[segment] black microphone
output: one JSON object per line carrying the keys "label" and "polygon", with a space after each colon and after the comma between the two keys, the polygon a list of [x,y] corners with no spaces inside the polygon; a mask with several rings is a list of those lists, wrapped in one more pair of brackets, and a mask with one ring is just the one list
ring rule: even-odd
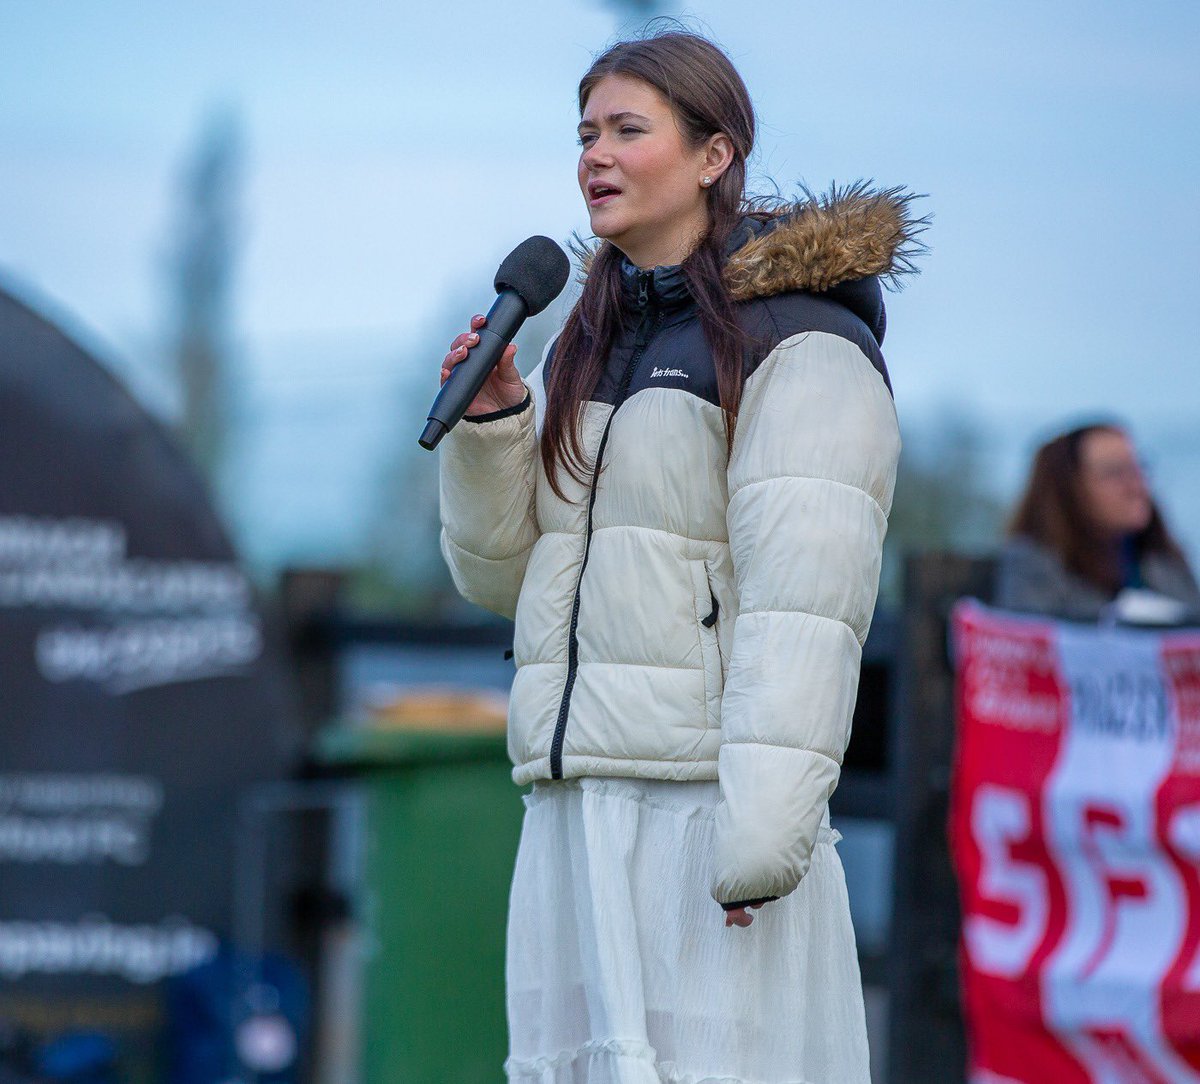
{"label": "black microphone", "polygon": [[469,349],[468,356],[453,368],[435,400],[418,443],[431,451],[462,417],[526,318],[541,312],[562,292],[570,272],[569,260],[558,244],[545,236],[532,236],[518,245],[500,265],[494,284],[499,295],[488,313],[486,326],[479,330],[479,342]]}

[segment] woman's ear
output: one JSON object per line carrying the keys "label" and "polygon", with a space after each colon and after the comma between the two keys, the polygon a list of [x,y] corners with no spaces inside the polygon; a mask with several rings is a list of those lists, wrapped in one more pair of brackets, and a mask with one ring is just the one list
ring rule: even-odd
{"label": "woman's ear", "polygon": [[711,176],[714,184],[730,165],[734,157],[732,143],[728,136],[723,133],[715,133],[707,142],[704,161],[704,171],[706,176]]}

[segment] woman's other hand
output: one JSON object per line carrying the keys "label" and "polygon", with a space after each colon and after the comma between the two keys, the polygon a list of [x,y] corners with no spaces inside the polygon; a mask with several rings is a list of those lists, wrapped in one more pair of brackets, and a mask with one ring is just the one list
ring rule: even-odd
{"label": "woman's other hand", "polygon": [[[510,343],[465,413],[468,417],[492,413],[520,405],[526,399],[527,391],[515,364],[516,345]],[[456,337],[442,363],[440,378],[443,385],[454,366],[466,360],[470,348],[479,342],[478,332],[486,325],[486,317],[477,314],[471,318],[471,331]]]}
{"label": "woman's other hand", "polygon": [[750,914],[750,910],[756,910],[762,907],[762,903],[751,904],[748,908],[738,908],[725,912],[725,924],[726,928],[733,926],[743,927],[749,927],[753,921],[754,916]]}

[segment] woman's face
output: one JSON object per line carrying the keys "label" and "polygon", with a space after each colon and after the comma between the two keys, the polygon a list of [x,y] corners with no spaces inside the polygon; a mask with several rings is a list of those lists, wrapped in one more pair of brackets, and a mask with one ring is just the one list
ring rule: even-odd
{"label": "woman's face", "polygon": [[640,268],[681,263],[708,227],[706,189],[701,182],[706,175],[716,180],[721,168],[711,168],[708,143],[692,149],[684,139],[668,101],[658,90],[637,78],[610,74],[597,83],[588,97],[579,128],[582,149],[578,166],[578,180],[589,212],[593,234],[612,242]]}
{"label": "woman's face", "polygon": [[1080,445],[1080,484],[1084,507],[1094,523],[1103,532],[1113,535],[1131,534],[1142,530],[1149,524],[1152,514],[1151,496],[1132,443],[1125,433],[1108,430],[1097,430],[1084,435]]}

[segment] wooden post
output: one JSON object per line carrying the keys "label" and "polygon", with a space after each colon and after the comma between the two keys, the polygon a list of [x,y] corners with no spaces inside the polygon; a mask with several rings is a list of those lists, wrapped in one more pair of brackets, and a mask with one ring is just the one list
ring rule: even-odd
{"label": "wooden post", "polygon": [[280,577],[279,598],[297,692],[307,751],[316,732],[331,721],[337,709],[336,653],[330,633],[333,620],[338,614],[346,573],[339,569],[294,568],[285,570]]}
{"label": "wooden post", "polygon": [[898,639],[897,691],[892,703],[891,737],[894,777],[895,844],[893,908],[889,970],[888,1084],[958,1084],[966,1079],[966,1044],[961,1014],[957,960],[960,914],[947,837],[949,787],[955,737],[954,682],[948,638],[950,613],[956,599],[967,596],[990,600],[995,561],[943,553],[913,555],[906,561],[904,602]]}

